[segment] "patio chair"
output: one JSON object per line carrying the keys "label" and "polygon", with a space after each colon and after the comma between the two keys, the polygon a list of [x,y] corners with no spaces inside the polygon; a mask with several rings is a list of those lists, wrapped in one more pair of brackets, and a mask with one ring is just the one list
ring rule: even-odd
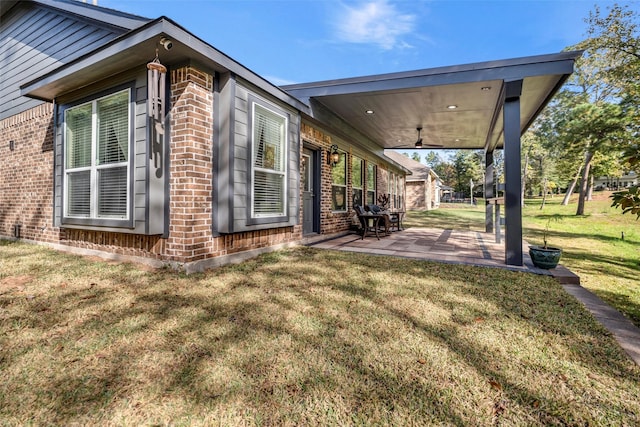
{"label": "patio chair", "polygon": [[354,205],[354,209],[359,219],[362,231],[361,240],[363,240],[367,232],[374,232],[378,240],[380,239],[378,231],[380,221],[383,217],[383,215],[371,213],[367,213],[362,206],[358,205]]}
{"label": "patio chair", "polygon": [[391,232],[394,226],[398,232],[400,229],[400,215],[397,213],[384,211],[377,205],[373,204],[371,205],[366,205],[366,210],[376,214],[381,214],[384,218],[384,222],[385,234]]}

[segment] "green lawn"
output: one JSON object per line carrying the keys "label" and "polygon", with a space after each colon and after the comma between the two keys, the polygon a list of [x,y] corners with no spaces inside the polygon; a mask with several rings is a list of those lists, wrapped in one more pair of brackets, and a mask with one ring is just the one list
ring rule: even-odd
{"label": "green lawn", "polygon": [[110,263],[59,253],[36,245],[0,242],[0,425],[476,425],[640,425],[640,370],[583,307],[550,278],[504,270],[311,249],[303,247],[265,255],[254,260],[190,276],[167,270],[147,271],[135,265]]}
{"label": "green lawn", "polygon": [[[576,206],[575,202],[565,206],[560,206],[561,196],[548,200],[544,209],[540,209],[540,200],[527,200],[523,213],[523,237],[531,244],[542,244],[544,229],[550,217],[561,217],[560,221],[552,220],[549,224],[548,245],[561,247],[563,251],[561,263],[580,276],[582,285],[591,290],[631,319],[636,325],[640,326],[640,224],[633,215],[622,215],[620,210],[611,208],[607,193],[596,193],[599,199],[586,203],[586,216],[575,217]],[[405,223],[409,226],[422,226],[470,229],[484,231],[484,206],[480,204],[476,207],[453,205],[445,205],[436,211],[422,212],[410,212]]]}

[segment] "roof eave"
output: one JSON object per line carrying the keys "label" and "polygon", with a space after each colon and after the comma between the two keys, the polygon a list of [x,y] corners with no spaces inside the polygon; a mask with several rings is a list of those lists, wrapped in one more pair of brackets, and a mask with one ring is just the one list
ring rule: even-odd
{"label": "roof eave", "polygon": [[173,47],[170,51],[163,50],[159,53],[163,62],[168,64],[185,62],[191,60],[201,63],[220,73],[229,72],[254,85],[280,100],[301,111],[309,111],[308,106],[187,31],[166,17],[161,17],[111,41],[98,49],[21,86],[21,94],[33,98],[50,101],[63,94],[90,84],[152,60],[161,37],[169,37],[173,42]]}

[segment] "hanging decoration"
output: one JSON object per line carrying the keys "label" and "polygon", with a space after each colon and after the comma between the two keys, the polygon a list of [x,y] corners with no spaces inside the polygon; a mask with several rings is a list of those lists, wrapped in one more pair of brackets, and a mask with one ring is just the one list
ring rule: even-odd
{"label": "hanging decoration", "polygon": [[159,179],[163,173],[163,152],[165,125],[164,127],[166,106],[165,99],[166,89],[165,85],[167,68],[160,63],[158,50],[156,47],[156,55],[153,61],[147,63],[148,75],[147,85],[148,87],[148,102],[147,109],[148,113],[149,139],[150,143],[149,158],[153,160],[153,165],[156,169],[156,175]]}

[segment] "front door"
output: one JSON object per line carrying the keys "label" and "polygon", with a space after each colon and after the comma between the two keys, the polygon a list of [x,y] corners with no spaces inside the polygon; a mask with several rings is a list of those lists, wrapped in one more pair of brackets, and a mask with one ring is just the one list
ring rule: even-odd
{"label": "front door", "polygon": [[306,235],[318,232],[315,217],[316,215],[315,172],[315,158],[316,152],[305,148],[303,152],[301,171],[301,182],[303,193],[302,199],[303,207],[303,234]]}

